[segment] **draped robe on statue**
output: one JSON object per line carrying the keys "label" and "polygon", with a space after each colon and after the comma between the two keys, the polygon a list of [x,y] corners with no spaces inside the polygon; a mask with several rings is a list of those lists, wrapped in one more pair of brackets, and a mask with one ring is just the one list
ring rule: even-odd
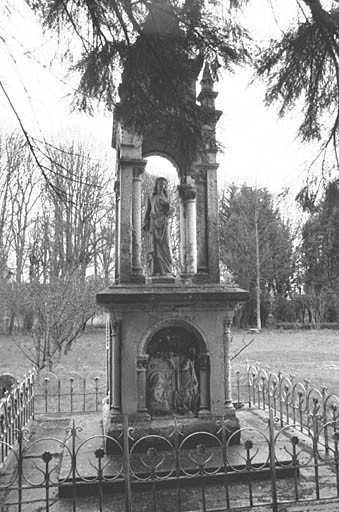
{"label": "draped robe on statue", "polygon": [[149,197],[145,217],[145,228],[148,233],[148,252],[151,258],[152,266],[152,276],[161,275],[159,276],[170,275],[172,271],[172,261],[169,243],[169,233],[168,218],[170,210],[170,204],[166,196],[162,193],[157,193]]}

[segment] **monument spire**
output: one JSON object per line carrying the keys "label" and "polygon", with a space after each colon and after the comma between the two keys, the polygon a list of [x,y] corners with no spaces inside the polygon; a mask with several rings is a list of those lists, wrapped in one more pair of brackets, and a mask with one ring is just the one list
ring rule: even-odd
{"label": "monument spire", "polygon": [[[203,108],[210,110],[215,110],[215,100],[219,94],[214,90],[214,83],[211,72],[210,67],[208,62],[205,62],[201,83],[201,91],[198,97],[198,100]],[[221,111],[216,120],[218,120],[221,114]]]}
{"label": "monument spire", "polygon": [[142,30],[144,34],[169,35],[178,35],[180,31],[178,21],[173,8],[169,0],[152,0],[149,6],[149,10],[150,12],[145,22]]}

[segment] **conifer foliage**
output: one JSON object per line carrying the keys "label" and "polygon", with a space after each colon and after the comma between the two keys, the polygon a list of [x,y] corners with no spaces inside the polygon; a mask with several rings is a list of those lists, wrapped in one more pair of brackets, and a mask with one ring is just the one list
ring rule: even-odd
{"label": "conifer foliage", "polygon": [[[31,7],[40,15],[47,30],[52,31],[64,42],[64,35],[72,33],[82,44],[77,58],[74,43],[70,52],[74,61],[71,68],[79,73],[80,81],[74,100],[74,105],[84,111],[92,111],[94,101],[99,100],[111,111],[114,107],[117,116],[124,121],[124,125],[139,132],[156,123],[160,116],[172,130],[180,133],[181,139],[188,141],[187,152],[198,137],[203,120],[191,88],[196,80],[204,58],[209,61],[213,74],[217,73],[219,67],[230,68],[233,64],[242,62],[249,56],[247,32],[233,19],[231,11],[222,19],[215,15],[216,9],[214,3],[201,0],[89,0],[47,0],[40,2],[29,0]],[[69,55],[69,49],[65,48],[64,55]],[[122,73],[122,86],[118,88]]]}

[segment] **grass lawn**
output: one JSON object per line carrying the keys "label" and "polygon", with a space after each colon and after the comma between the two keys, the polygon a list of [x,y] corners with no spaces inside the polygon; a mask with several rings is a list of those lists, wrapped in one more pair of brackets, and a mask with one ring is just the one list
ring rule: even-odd
{"label": "grass lawn", "polygon": [[[295,374],[299,381],[307,377],[314,386],[327,385],[330,391],[339,394],[339,331],[330,330],[308,331],[263,331],[258,334],[249,334],[244,331],[234,330],[231,351],[233,355],[245,344],[254,338],[254,342],[232,361],[233,370],[243,369],[246,359],[253,364],[257,362],[264,366],[270,366],[273,371],[283,370],[290,374]],[[60,364],[66,369],[80,371],[85,367],[95,370],[105,370],[106,359],[105,354],[105,329],[91,328],[76,341],[68,354],[61,356]],[[20,336],[8,336],[0,335],[0,373],[9,372],[20,378],[32,365],[23,354],[18,345],[30,341]]]}
{"label": "grass lawn", "polygon": [[[73,370],[80,371],[85,367],[89,367],[94,370],[101,370],[105,371],[106,367],[105,342],[105,329],[93,328],[89,328],[73,345],[70,351],[66,354],[61,355],[60,362],[55,363],[62,366],[67,370]],[[32,363],[28,360],[18,346],[26,347],[30,344],[30,336],[15,335],[11,336],[0,335],[0,374],[6,372],[11,373],[20,379],[32,366]]]}
{"label": "grass lawn", "polygon": [[322,385],[328,386],[329,390],[339,395],[339,331],[323,329],[325,330],[263,331],[258,334],[250,334],[234,330],[231,353],[235,354],[244,344],[254,338],[254,342],[232,361],[233,370],[239,369],[247,359],[251,363],[258,363],[262,366],[268,366],[274,371],[282,370],[288,374],[293,374],[301,381],[306,378],[310,380],[313,386],[318,387]]}

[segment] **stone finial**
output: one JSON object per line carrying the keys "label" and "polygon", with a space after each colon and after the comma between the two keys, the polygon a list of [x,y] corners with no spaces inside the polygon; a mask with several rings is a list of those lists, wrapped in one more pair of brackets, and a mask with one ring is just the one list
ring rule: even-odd
{"label": "stone finial", "polygon": [[211,73],[210,67],[208,63],[209,62],[205,62],[201,84],[202,91],[213,91],[214,89],[214,84]]}
{"label": "stone finial", "polygon": [[210,69],[208,62],[205,62],[202,79],[200,83],[201,83],[201,90],[198,99],[200,102],[202,107],[210,111],[218,112],[218,116],[215,119],[214,125],[222,113],[215,110],[215,100],[218,94],[214,89],[214,81],[213,81]]}

